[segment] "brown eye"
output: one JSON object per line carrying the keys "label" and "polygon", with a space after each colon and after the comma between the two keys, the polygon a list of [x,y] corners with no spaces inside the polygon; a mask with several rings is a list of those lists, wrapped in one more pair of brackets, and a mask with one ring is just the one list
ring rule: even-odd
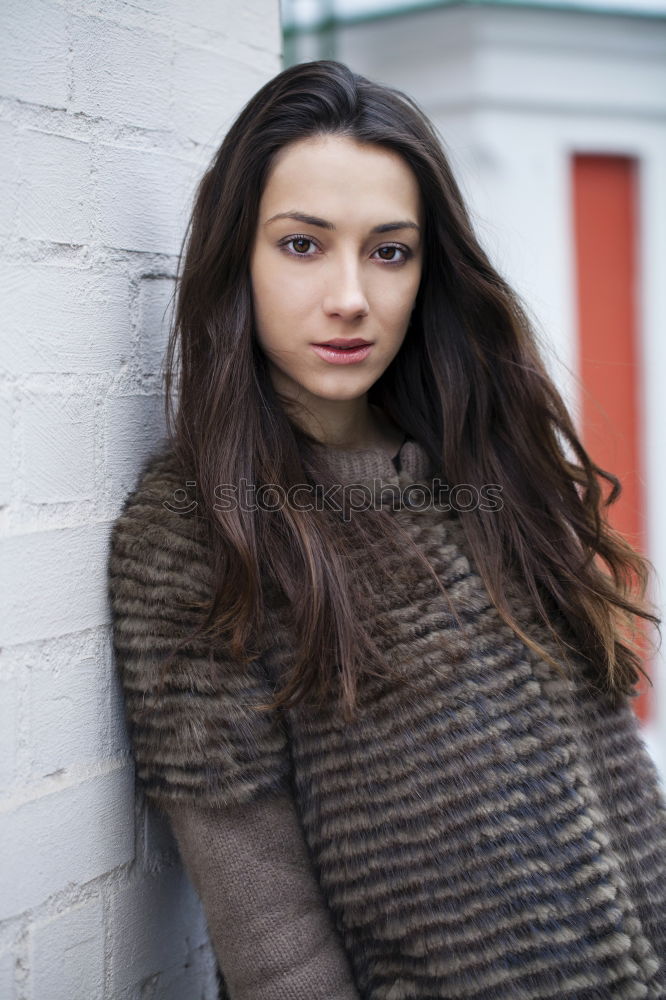
{"label": "brown eye", "polygon": [[379,258],[387,263],[396,264],[401,264],[406,262],[412,255],[410,249],[399,245],[391,244],[378,248],[375,252]]}
{"label": "brown eye", "polygon": [[302,235],[288,236],[279,242],[279,247],[290,256],[313,257],[317,251],[317,245],[313,239]]}

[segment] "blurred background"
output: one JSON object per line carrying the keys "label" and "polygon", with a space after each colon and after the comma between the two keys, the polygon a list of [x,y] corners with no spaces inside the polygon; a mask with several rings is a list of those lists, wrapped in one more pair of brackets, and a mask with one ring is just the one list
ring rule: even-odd
{"label": "blurred background", "polygon": [[[574,413],[583,440],[598,465],[619,475],[624,491],[609,517],[655,564],[653,598],[666,616],[666,525],[661,501],[666,489],[666,0],[636,3],[412,3],[402,0],[277,0],[3,0],[0,4],[0,290],[3,294],[0,345],[0,592],[0,846],[0,1000],[217,1000],[216,965],[200,903],[180,863],[170,829],[137,789],[112,650],[106,578],[109,530],[164,432],[161,371],[181,244],[197,183],[233,119],[250,97],[285,65],[328,56],[414,97],[436,124],[467,203],[479,238],[496,267],[521,296],[540,338],[546,363]],[[646,662],[652,678],[636,706],[648,747],[666,777],[666,668],[663,652]]]}
{"label": "blurred background", "polygon": [[[417,100],[437,126],[472,215],[478,237],[497,268],[521,296],[539,334],[548,366],[576,417],[583,442],[596,464],[620,477],[623,493],[610,510],[609,520],[652,560],[662,581],[666,579],[666,525],[661,502],[666,493],[666,149],[666,3],[661,0],[583,0],[555,2],[457,2],[394,0],[281,0],[285,65],[317,58],[337,58],[364,75],[399,88]],[[666,774],[666,689],[663,657],[646,654],[653,687],[642,681],[636,708],[653,755]],[[652,596],[663,612],[666,598],[656,579]]]}

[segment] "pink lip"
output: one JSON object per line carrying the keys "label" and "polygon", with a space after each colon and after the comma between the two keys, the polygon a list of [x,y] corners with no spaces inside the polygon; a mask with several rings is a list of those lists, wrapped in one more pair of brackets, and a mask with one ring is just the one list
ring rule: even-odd
{"label": "pink lip", "polygon": [[365,343],[363,345],[355,348],[351,348],[344,350],[339,350],[323,345],[311,344],[313,349],[323,360],[332,364],[343,365],[347,365],[361,362],[368,356],[373,345]]}

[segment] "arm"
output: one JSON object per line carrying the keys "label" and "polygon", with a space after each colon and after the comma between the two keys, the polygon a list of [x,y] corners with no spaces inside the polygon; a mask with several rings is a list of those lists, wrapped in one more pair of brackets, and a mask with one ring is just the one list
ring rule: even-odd
{"label": "arm", "polygon": [[200,517],[175,513],[166,503],[187,479],[169,454],[152,462],[112,528],[109,564],[109,584],[115,653],[139,783],[149,799],[170,817],[182,856],[202,900],[219,961],[235,1000],[359,1000],[312,868],[290,792],[290,756],[285,728],[275,714],[255,711],[256,706],[270,700],[273,690],[259,661],[240,665],[222,642],[190,637],[165,669],[163,657],[199,623],[214,586],[207,535]]}
{"label": "arm", "polygon": [[284,791],[233,809],[201,807],[189,803],[171,802],[168,814],[184,863],[202,901],[207,918],[209,931],[231,1000],[359,1000],[346,956],[316,879],[290,793]]}

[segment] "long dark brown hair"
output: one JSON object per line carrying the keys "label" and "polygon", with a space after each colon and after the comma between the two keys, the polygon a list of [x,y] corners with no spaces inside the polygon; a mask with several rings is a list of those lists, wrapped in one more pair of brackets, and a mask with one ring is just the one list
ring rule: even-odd
{"label": "long dark brown hair", "polygon": [[[408,96],[358,75],[339,62],[324,60],[292,66],[265,84],[237,116],[198,187],[182,254],[165,373],[168,436],[182,463],[196,478],[198,501],[208,523],[216,590],[200,629],[222,642],[240,663],[258,657],[270,637],[264,634],[267,595],[277,595],[289,612],[294,638],[293,664],[270,707],[286,707],[336,689],[343,712],[350,718],[357,702],[359,676],[373,661],[375,646],[360,624],[366,594],[361,581],[353,585],[340,546],[340,526],[335,517],[287,506],[267,517],[263,511],[212,509],[216,484],[241,482],[289,486],[309,481],[316,460],[311,439],[290,416],[273,386],[254,329],[249,267],[260,198],[276,153],[289,143],[320,134],[342,135],[398,152],[419,183],[425,215],[423,272],[410,327],[395,358],[367,395],[425,449],[448,483],[500,483],[504,494],[501,517],[471,509],[461,516],[468,545],[491,599],[506,623],[552,665],[560,666],[520,628],[502,590],[508,572],[521,577],[546,628],[562,644],[554,619],[566,625],[569,644],[589,662],[594,681],[613,697],[632,693],[642,669],[637,619],[661,622],[645,598],[651,565],[608,524],[605,509],[620,496],[619,479],[596,465],[580,443],[567,408],[545,368],[528,315],[478,243],[460,192],[434,127]],[[396,521],[379,508],[352,519],[356,545],[382,536],[395,545]]]}

